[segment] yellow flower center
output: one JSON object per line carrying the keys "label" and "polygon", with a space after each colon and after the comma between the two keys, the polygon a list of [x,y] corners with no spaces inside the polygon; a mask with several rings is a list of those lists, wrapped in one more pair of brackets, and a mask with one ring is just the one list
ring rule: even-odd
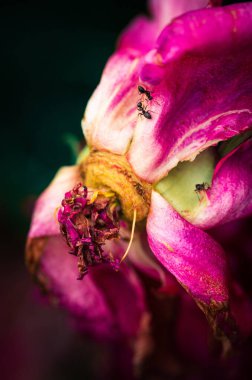
{"label": "yellow flower center", "polygon": [[87,187],[98,189],[102,189],[107,188],[116,194],[121,204],[121,208],[124,216],[127,220],[132,221],[134,217],[134,213],[136,213],[136,221],[138,222],[146,218],[150,207],[150,200],[152,185],[142,180],[134,173],[125,156],[118,155],[113,153],[102,151],[91,151],[89,155],[80,163],[80,170],[83,181]]}

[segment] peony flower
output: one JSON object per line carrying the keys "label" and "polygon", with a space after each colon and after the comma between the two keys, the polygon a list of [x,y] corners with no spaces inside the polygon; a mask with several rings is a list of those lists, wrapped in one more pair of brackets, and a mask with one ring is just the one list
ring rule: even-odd
{"label": "peony flower", "polygon": [[61,168],[52,182],[37,201],[27,243],[27,263],[30,270],[51,298],[70,311],[83,331],[102,338],[127,339],[136,337],[151,314],[146,287],[146,280],[159,283],[159,293],[170,295],[179,294],[178,283],[189,294],[206,316],[216,335],[223,339],[227,337],[233,344],[237,339],[236,322],[230,308],[233,280],[228,272],[227,256],[219,242],[212,237],[211,228],[252,215],[252,141],[251,137],[252,115],[252,2],[221,7],[220,1],[153,0],[149,2],[151,17],[141,16],[136,18],[121,35],[115,52],[106,65],[101,81],[87,105],[81,125],[88,145],[80,155],[75,166]]}

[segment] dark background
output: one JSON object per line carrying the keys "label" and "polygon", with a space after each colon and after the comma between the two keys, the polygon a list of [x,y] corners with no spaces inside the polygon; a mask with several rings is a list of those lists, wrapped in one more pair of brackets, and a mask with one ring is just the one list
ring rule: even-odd
{"label": "dark background", "polygon": [[72,1],[4,1],[0,3],[1,75],[1,173],[0,220],[2,249],[1,256],[1,333],[0,337],[2,362],[1,379],[23,380],[62,379],[82,378],[87,379],[103,378],[102,373],[106,366],[97,368],[97,357],[106,355],[106,347],[98,346],[90,340],[83,342],[68,324],[64,314],[44,303],[37,302],[38,295],[24,266],[24,246],[32,209],[35,199],[51,180],[59,167],[74,162],[74,152],[79,140],[83,139],[80,124],[85,105],[99,81],[103,67],[114,49],[117,36],[133,17],[145,10],[145,1],[129,0],[120,2],[111,0],[99,1],[83,1],[79,3]]}

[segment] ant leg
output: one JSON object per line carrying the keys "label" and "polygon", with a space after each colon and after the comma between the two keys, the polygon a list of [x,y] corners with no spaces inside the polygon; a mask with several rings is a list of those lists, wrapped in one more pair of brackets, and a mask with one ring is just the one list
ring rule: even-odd
{"label": "ant leg", "polygon": [[197,196],[199,201],[200,201],[200,198],[198,190],[194,190]]}

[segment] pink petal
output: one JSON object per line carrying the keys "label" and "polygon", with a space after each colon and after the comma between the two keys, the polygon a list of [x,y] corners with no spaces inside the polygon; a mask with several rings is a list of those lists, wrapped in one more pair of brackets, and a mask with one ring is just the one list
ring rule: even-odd
{"label": "pink petal", "polygon": [[133,20],[130,24],[120,36],[118,43],[118,49],[129,49],[137,54],[137,52],[142,54],[147,52],[154,47],[155,42],[159,34],[164,27],[172,21],[172,19],[186,12],[206,7],[210,1],[206,0],[168,0],[170,1],[162,0],[150,0],[149,5],[150,13],[153,17],[140,16]]}
{"label": "pink petal", "polygon": [[76,262],[76,257],[68,253],[68,248],[63,240],[60,236],[52,236],[43,240],[43,244],[36,244],[36,239],[31,239],[28,243],[28,248],[30,259],[34,254],[41,257],[37,263],[37,276],[40,282],[49,293],[50,297],[62,306],[67,309],[74,318],[81,330],[98,338],[114,339],[134,337],[138,331],[140,320],[145,309],[143,294],[141,286],[132,270],[123,265],[119,272],[115,272],[109,265],[103,265],[92,268],[87,276],[81,281],[77,280],[78,273]]}
{"label": "pink petal", "polygon": [[[207,234],[203,231],[195,227],[186,221],[157,193],[153,191],[150,213],[147,222],[147,230],[149,243],[153,252],[158,259],[176,278],[179,282],[195,300],[198,305],[204,312],[215,330],[218,326],[221,330],[229,329],[230,320],[227,316],[227,307],[229,299],[226,280],[227,280],[225,254],[221,247]],[[226,322],[222,322],[224,317]]]}
{"label": "pink petal", "polygon": [[216,225],[221,224],[243,217],[250,215],[252,212],[252,139],[250,139],[233,152],[232,152],[221,160],[218,164],[214,172],[212,184],[211,188],[207,192],[207,202],[203,202],[188,219],[193,224],[201,228],[210,228]]}
{"label": "pink petal", "polygon": [[165,24],[166,24],[176,15],[180,12],[206,5],[207,1],[199,0],[194,0],[190,6],[184,0],[179,2],[171,1],[156,0],[151,2],[151,12],[153,11],[154,17],[149,18],[142,16],[136,18],[122,34],[119,40],[117,52],[109,59],[102,76],[101,81],[88,103],[82,123],[83,132],[89,145],[99,149],[105,149],[120,154],[126,153],[134,131],[138,118],[138,112],[136,107],[139,97],[137,86],[141,83],[139,76],[142,65],[143,57],[149,50],[153,48],[157,37]]}
{"label": "pink petal", "polygon": [[[185,0],[150,0],[149,3],[151,12],[154,16],[155,20],[159,23],[161,29],[162,29],[175,18],[189,11],[192,11],[197,9],[204,8],[214,1],[202,0],[189,0],[191,1]],[[218,1],[219,5],[222,1]]]}
{"label": "pink petal", "polygon": [[137,87],[139,83],[139,74],[142,63],[142,58],[144,54],[152,48],[157,37],[160,31],[158,23],[153,20],[143,16],[140,16],[131,23],[127,29],[121,35],[118,42],[118,49],[109,60],[105,68],[100,82],[94,93],[88,103],[82,122],[82,126],[85,137],[89,145],[98,149],[105,149],[120,154],[124,154],[131,140],[134,128],[137,120],[136,103],[139,97]]}
{"label": "pink petal", "polygon": [[[99,338],[114,339],[134,337],[137,333],[140,321],[145,308],[143,290],[133,270],[122,264],[119,272],[115,272],[109,264],[105,264],[92,268],[82,281],[76,280],[79,274],[77,266],[77,258],[69,253],[69,249],[60,233],[58,224],[55,216],[57,209],[60,205],[65,193],[80,181],[79,171],[77,166],[61,168],[52,182],[39,198],[36,204],[27,243],[26,259],[29,269],[53,299],[68,311],[74,318],[80,329]],[[108,248],[116,258],[121,256],[125,250],[124,245],[119,242],[110,242]]]}
{"label": "pink petal", "polygon": [[108,150],[120,154],[124,154],[127,150],[128,144],[130,143],[135,125],[137,120],[136,101],[139,97],[137,87],[141,61],[140,57],[135,57],[129,50],[116,53],[109,59],[102,76],[101,81],[88,103],[82,122],[82,129],[88,144],[90,146],[100,150]]}
{"label": "pink petal", "polygon": [[55,177],[51,183],[46,189],[40,196],[37,201],[34,209],[32,221],[30,229],[28,236],[33,238],[43,236],[54,235],[59,233],[59,227],[56,214],[58,209],[56,208],[60,206],[65,193],[66,192],[73,188],[76,183],[80,182],[80,178],[78,168],[78,166],[70,166],[68,167],[62,167],[57,173]]}
{"label": "pink petal", "polygon": [[141,68],[140,80],[152,93],[153,99],[148,104],[148,109],[152,116],[151,120],[145,118],[139,119],[135,129],[133,139],[128,156],[129,160],[135,171],[140,177],[151,182],[157,181],[163,177],[180,161],[193,159],[199,152],[220,141],[225,140],[249,128],[252,123],[252,109],[251,105],[252,87],[251,79],[252,63],[252,3],[246,3],[226,7],[201,10],[189,13],[175,20],[163,30],[158,40],[156,49],[149,52],[145,58],[145,65]]}

